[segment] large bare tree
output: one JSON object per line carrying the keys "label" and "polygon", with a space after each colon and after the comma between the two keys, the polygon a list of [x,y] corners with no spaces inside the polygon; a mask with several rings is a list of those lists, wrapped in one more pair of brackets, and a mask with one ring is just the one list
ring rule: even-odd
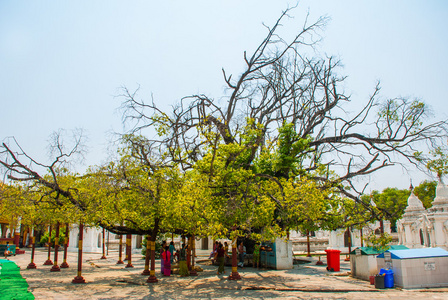
{"label": "large bare tree", "polygon": [[[342,194],[356,200],[366,187],[354,185],[354,179],[368,175],[380,169],[399,163],[419,165],[424,159],[420,149],[446,142],[447,124],[446,120],[428,123],[428,106],[419,100],[395,98],[379,102],[380,84],[375,86],[370,97],[358,111],[352,112],[359,99],[351,99],[341,88],[346,77],[340,75],[340,62],[333,57],[321,56],[315,50],[320,37],[319,32],[328,20],[321,18],[312,24],[306,20],[300,31],[290,40],[285,40],[277,34],[280,27],[289,17],[290,9],[286,9],[271,28],[266,25],[267,35],[251,55],[244,51],[245,69],[237,76],[229,75],[223,70],[224,83],[228,90],[219,102],[205,94],[198,94],[185,97],[170,111],[163,111],[153,101],[148,103],[137,98],[136,93],[124,88],[123,97],[124,119],[134,123],[133,132],[144,133],[147,128],[156,127],[159,135],[150,142],[170,149],[173,160],[179,162],[184,169],[191,168],[211,148],[216,150],[221,144],[243,144],[250,154],[245,151],[228,157],[228,166],[236,164],[250,169],[264,151],[279,151],[277,143],[283,142],[282,154],[288,156],[293,163],[284,165],[271,174],[263,174],[275,177],[287,177],[291,175],[307,175],[329,187],[336,187]],[[292,125],[286,139],[281,133],[281,128]],[[323,167],[326,171],[316,172]],[[212,167],[208,175],[213,173]]]}
{"label": "large bare tree", "polygon": [[[266,26],[267,34],[252,54],[244,53],[245,67],[238,76],[229,75],[223,69],[223,75],[226,92],[219,102],[203,93],[185,97],[170,111],[163,111],[153,102],[147,103],[137,98],[137,94],[124,87],[123,96],[124,120],[135,121],[133,133],[144,135],[147,128],[155,127],[158,134],[156,138],[144,140],[144,144],[135,146],[146,158],[145,149],[156,149],[165,155],[163,165],[180,167],[184,171],[192,168],[207,155],[211,155],[209,167],[201,171],[212,180],[215,175],[215,163],[223,145],[237,145],[243,150],[227,154],[225,168],[254,169],[256,178],[285,178],[293,176],[306,176],[318,182],[324,188],[336,189],[345,196],[358,199],[363,190],[354,184],[355,179],[400,162],[404,158],[408,163],[419,165],[424,159],[420,151],[424,145],[436,145],[446,142],[447,132],[447,121],[427,123],[428,108],[422,101],[399,98],[379,102],[380,85],[375,86],[370,97],[358,112],[352,113],[354,100],[342,90],[345,77],[340,75],[340,63],[336,58],[318,55],[317,48],[321,30],[327,20],[322,17],[312,24],[306,20],[299,32],[287,41],[278,34],[279,29],[288,19],[292,9],[286,9],[271,27]],[[81,198],[73,196],[74,190],[60,188],[56,174],[57,168],[66,157],[78,152],[80,143],[76,143],[72,149],[64,150],[57,138],[54,148],[57,152],[54,162],[44,166],[51,176],[45,177],[38,174],[31,165],[40,166],[18,146],[16,151],[4,142],[0,150],[0,161],[11,180],[34,181],[46,187],[56,200],[62,195],[83,211],[87,209]],[[242,183],[224,182],[217,185],[217,193],[231,195],[237,189],[242,190]],[[260,161],[271,153],[277,160],[269,168],[261,167]],[[126,232],[127,228],[109,228],[121,233]],[[227,187],[238,185],[233,191]],[[150,158],[144,164],[151,166]]]}

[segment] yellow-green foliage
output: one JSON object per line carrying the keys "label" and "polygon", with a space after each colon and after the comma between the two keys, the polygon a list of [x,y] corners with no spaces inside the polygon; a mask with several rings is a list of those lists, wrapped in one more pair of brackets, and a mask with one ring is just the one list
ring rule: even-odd
{"label": "yellow-green foliage", "polygon": [[441,147],[437,147],[430,152],[433,158],[427,164],[427,169],[431,171],[436,173],[439,178],[441,178],[445,175],[448,174],[448,156],[446,148],[445,149]]}
{"label": "yellow-green foliage", "polygon": [[368,246],[373,248],[378,251],[382,252],[386,251],[389,247],[389,243],[392,241],[392,237],[388,234],[387,233],[383,233],[379,235],[375,235],[375,234],[376,233],[372,232],[366,238],[365,236],[365,240]]}

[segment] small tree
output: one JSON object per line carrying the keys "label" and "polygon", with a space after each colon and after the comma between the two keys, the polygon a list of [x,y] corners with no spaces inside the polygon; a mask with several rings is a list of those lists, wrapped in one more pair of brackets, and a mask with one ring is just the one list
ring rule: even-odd
{"label": "small tree", "polygon": [[415,194],[423,204],[425,208],[426,209],[430,208],[434,199],[436,195],[436,193],[437,181],[430,181],[426,180],[424,181],[414,188],[414,192]]}
{"label": "small tree", "polygon": [[407,200],[410,194],[410,190],[402,190],[395,188],[385,188],[382,192],[374,191],[370,194],[379,211],[379,219],[385,219],[390,221],[393,227],[395,225],[397,220],[401,219],[402,216],[407,205]]}
{"label": "small tree", "polygon": [[383,252],[389,249],[389,245],[392,240],[392,236],[386,233],[381,233],[380,235],[376,235],[373,231],[365,238],[365,240],[368,246],[373,248],[377,251],[379,252]]}

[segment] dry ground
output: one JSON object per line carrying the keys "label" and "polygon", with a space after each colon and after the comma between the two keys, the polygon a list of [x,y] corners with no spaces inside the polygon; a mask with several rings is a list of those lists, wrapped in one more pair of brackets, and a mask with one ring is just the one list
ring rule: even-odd
{"label": "dry ground", "polygon": [[[198,264],[205,270],[196,277],[188,277],[182,278],[177,275],[163,277],[157,272],[159,282],[154,284],[146,283],[147,276],[140,275],[144,268],[144,261],[140,255],[134,255],[133,268],[124,268],[124,265],[115,265],[117,253],[113,253],[105,260],[100,260],[101,254],[83,254],[83,276],[86,280],[86,284],[71,284],[72,279],[76,276],[77,258],[77,253],[69,253],[68,262],[71,268],[63,269],[59,272],[50,272],[51,266],[42,266],[47,256],[45,249],[41,249],[36,252],[35,262],[38,268],[34,270],[25,269],[30,260],[30,249],[24,254],[9,258],[18,264],[22,270],[21,274],[28,282],[30,291],[35,295],[36,299],[187,299],[423,299],[448,299],[448,288],[413,290],[390,289],[378,290],[367,282],[355,279],[348,276],[335,276],[327,272],[324,266],[317,266],[313,263],[294,266],[293,270],[259,270],[251,268],[245,268],[239,271],[243,279],[238,281],[229,281],[226,276],[216,276],[216,267],[208,263]],[[341,275],[347,274],[348,264],[341,261]],[[160,270],[158,262],[155,267]],[[231,268],[227,268],[227,275]],[[58,262],[62,262],[61,256]]]}

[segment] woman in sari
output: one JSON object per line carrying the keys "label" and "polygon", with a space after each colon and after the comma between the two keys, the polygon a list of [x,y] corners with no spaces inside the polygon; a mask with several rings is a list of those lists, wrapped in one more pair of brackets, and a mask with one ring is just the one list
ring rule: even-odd
{"label": "woman in sari", "polygon": [[162,256],[164,263],[164,268],[163,275],[166,276],[170,276],[171,274],[171,263],[170,258],[171,260],[171,254],[167,245],[165,248],[165,250],[162,255]]}
{"label": "woman in sari", "polygon": [[161,266],[161,273],[163,276],[164,272],[164,265],[163,252],[165,251],[166,241],[164,241],[163,240],[162,245],[160,249]]}
{"label": "woman in sari", "polygon": [[187,276],[189,272],[188,271],[186,253],[187,249],[184,243],[183,245],[182,243],[182,247],[180,251],[179,258],[179,275],[182,276]]}

